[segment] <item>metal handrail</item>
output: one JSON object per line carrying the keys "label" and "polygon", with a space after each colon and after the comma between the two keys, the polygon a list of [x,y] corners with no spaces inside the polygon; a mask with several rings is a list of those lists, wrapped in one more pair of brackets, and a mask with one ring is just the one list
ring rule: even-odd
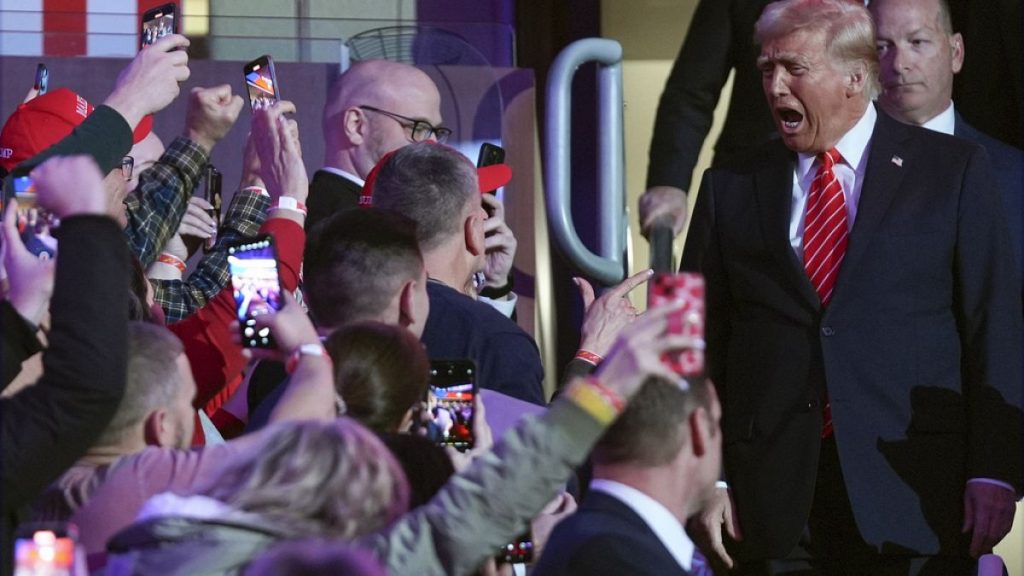
{"label": "metal handrail", "polygon": [[[618,283],[624,278],[627,267],[624,189],[622,56],[621,44],[613,40],[590,38],[573,42],[557,56],[549,72],[546,99],[547,121],[545,127],[544,171],[547,209],[550,229],[558,245],[573,265],[585,274],[606,285]],[[598,208],[597,217],[600,224],[599,254],[595,254],[583,244],[576,231],[571,214],[570,182],[571,166],[571,94],[572,78],[580,65],[590,61],[598,61],[598,119],[599,149]]]}

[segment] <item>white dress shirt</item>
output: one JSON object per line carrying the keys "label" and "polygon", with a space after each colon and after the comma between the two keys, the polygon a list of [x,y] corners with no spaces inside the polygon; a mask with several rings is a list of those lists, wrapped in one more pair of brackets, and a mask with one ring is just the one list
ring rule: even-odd
{"label": "white dress shirt", "polygon": [[[836,148],[842,156],[842,161],[834,165],[833,170],[844,194],[848,219],[848,228],[852,231],[857,213],[857,207],[863,184],[869,149],[877,114],[873,105],[869,104],[863,116],[837,143]],[[790,242],[799,261],[803,260],[803,237],[807,198],[818,168],[815,155],[798,153],[798,161],[793,173],[792,200],[790,226]]]}
{"label": "white dress shirt", "polygon": [[951,100],[949,105],[945,110],[922,125],[923,128],[953,136],[955,127],[955,115],[954,106]]}
{"label": "white dress shirt", "polygon": [[663,505],[637,489],[615,481],[604,479],[593,479],[590,484],[590,490],[604,493],[618,500],[634,511],[655,534],[663,545],[683,569],[689,572],[691,568],[695,547],[679,520]]}
{"label": "white dress shirt", "polygon": [[322,170],[340,176],[357,184],[361,187],[365,185],[365,180],[347,171],[335,167],[325,166],[320,169]]}

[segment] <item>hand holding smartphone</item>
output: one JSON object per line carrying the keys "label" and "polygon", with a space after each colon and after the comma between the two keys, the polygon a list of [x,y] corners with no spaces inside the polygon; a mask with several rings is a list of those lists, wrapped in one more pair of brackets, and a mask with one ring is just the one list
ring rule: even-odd
{"label": "hand holding smartphone", "polygon": [[243,69],[244,76],[251,109],[255,110],[258,107],[268,106],[280,101],[281,97],[272,58],[268,55],[264,55],[246,64]]}
{"label": "hand holding smartphone", "polygon": [[177,8],[175,3],[171,2],[146,11],[142,18],[141,37],[140,46],[144,48],[155,43],[159,39],[170,34],[176,34],[178,30],[177,19]]}
{"label": "hand holding smartphone", "polygon": [[430,383],[428,387],[424,418],[428,437],[440,446],[450,446],[464,452],[474,447],[475,400],[477,393],[477,385],[475,381],[475,365],[472,360],[463,359],[459,360],[431,360]]}
{"label": "hand holding smartphone", "polygon": [[228,248],[228,261],[243,347],[252,348],[277,348],[269,328],[256,326],[255,318],[260,315],[275,313],[282,308],[281,290],[275,246],[271,236]]}
{"label": "hand holding smartphone", "polygon": [[[655,275],[650,296],[649,307],[654,307],[673,302],[682,302],[684,307],[668,316],[668,332],[703,339],[705,319],[705,286],[703,276],[695,273],[670,273]],[[704,373],[704,355],[702,350],[690,349],[681,351],[666,353],[661,360],[680,376],[695,376]]]}

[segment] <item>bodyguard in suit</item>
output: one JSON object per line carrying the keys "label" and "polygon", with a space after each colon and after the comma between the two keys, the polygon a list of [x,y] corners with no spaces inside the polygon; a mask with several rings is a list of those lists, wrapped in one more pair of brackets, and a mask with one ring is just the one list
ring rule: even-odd
{"label": "bodyguard in suit", "polygon": [[723,407],[725,488],[699,518],[709,550],[721,546],[723,526],[742,540],[728,542],[728,560],[738,561],[738,574],[971,574],[974,557],[991,549],[1010,529],[1016,496],[1021,493],[1021,307],[1019,271],[989,159],[981,148],[967,141],[899,123],[872,107],[878,68],[872,21],[864,6],[845,0],[785,0],[768,6],[756,25],[763,88],[782,140],[730,168],[712,169],[704,175],[694,219],[704,220],[703,232],[687,241],[685,264],[701,264],[707,279],[708,359]]}
{"label": "bodyguard in suit", "polygon": [[531,573],[535,576],[667,576],[691,574],[694,547],[683,527],[687,519],[712,496],[721,467],[720,407],[713,388],[705,378],[693,379],[686,390],[673,381],[652,377],[643,386],[620,417],[597,444],[592,454],[594,473],[589,492],[577,512],[557,525],[546,544],[541,558]]}
{"label": "bodyguard in suit", "polygon": [[950,10],[946,0],[874,0],[868,7],[875,21],[881,69],[880,74],[882,91],[878,99],[879,106],[897,120],[970,140],[982,146],[992,161],[1018,258],[1024,256],[1024,235],[1022,231],[1022,197],[1024,193],[1024,152],[979,131],[965,121],[956,110],[952,101],[954,75],[960,72],[965,60],[966,48],[961,34],[953,32]]}

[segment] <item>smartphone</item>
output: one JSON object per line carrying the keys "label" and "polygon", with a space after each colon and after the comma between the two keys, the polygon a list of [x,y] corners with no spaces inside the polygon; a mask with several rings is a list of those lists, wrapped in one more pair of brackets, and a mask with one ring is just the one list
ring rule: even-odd
{"label": "smartphone", "polygon": [[146,11],[143,15],[142,19],[141,38],[141,47],[144,48],[155,43],[159,39],[169,34],[173,34],[177,33],[176,4],[172,2],[154,8]]}
{"label": "smartphone", "polygon": [[77,531],[73,524],[60,522],[51,523],[32,523],[20,525],[16,532],[14,548],[15,563],[14,576],[76,576],[87,573],[84,549],[78,545]]}
{"label": "smartphone", "polygon": [[[208,164],[206,168],[205,183],[205,198],[210,204],[213,207],[207,211],[210,216],[214,221],[219,229],[221,221],[222,195],[222,174],[214,165]],[[207,251],[211,249],[216,241],[217,237],[216,233],[206,240],[204,246]]]}
{"label": "smartphone", "polygon": [[428,437],[441,446],[450,446],[462,451],[471,450],[476,442],[473,434],[475,405],[477,387],[475,377],[476,371],[474,361],[467,359],[458,360],[431,360],[430,381],[427,392],[425,422]]}
{"label": "smartphone", "polygon": [[[672,302],[683,302],[683,308],[668,317],[668,333],[679,334],[704,339],[705,309],[705,286],[703,276],[696,273],[664,273],[655,275],[648,304],[652,308]],[[666,353],[661,360],[680,376],[695,376],[704,373],[704,355],[702,350],[691,349]]]}
{"label": "smartphone", "polygon": [[280,100],[280,94],[272,58],[268,55],[264,55],[244,65],[244,75],[251,109],[255,109],[259,106],[270,105]]}
{"label": "smartphone", "polygon": [[261,315],[274,313],[280,309],[282,304],[281,291],[275,245],[270,235],[253,241],[228,248],[228,261],[237,313],[242,339],[242,346],[250,348],[272,348],[277,347],[268,327],[260,328],[256,326],[255,318]]}
{"label": "smartphone", "polygon": [[48,89],[48,79],[49,75],[46,65],[42,63],[38,63],[37,66],[34,84],[34,88],[40,96],[46,94]]}
{"label": "smartphone", "polygon": [[48,212],[38,206],[35,185],[30,176],[23,175],[12,177],[13,196],[18,201],[18,230],[26,249],[40,259],[50,259],[56,255],[57,241],[51,234],[51,230],[59,226],[59,220]]}
{"label": "smartphone", "polygon": [[525,534],[521,535],[512,542],[508,544],[504,547],[496,554],[495,558],[498,563],[515,564],[521,564],[532,563],[534,559],[534,544],[529,529]]}

